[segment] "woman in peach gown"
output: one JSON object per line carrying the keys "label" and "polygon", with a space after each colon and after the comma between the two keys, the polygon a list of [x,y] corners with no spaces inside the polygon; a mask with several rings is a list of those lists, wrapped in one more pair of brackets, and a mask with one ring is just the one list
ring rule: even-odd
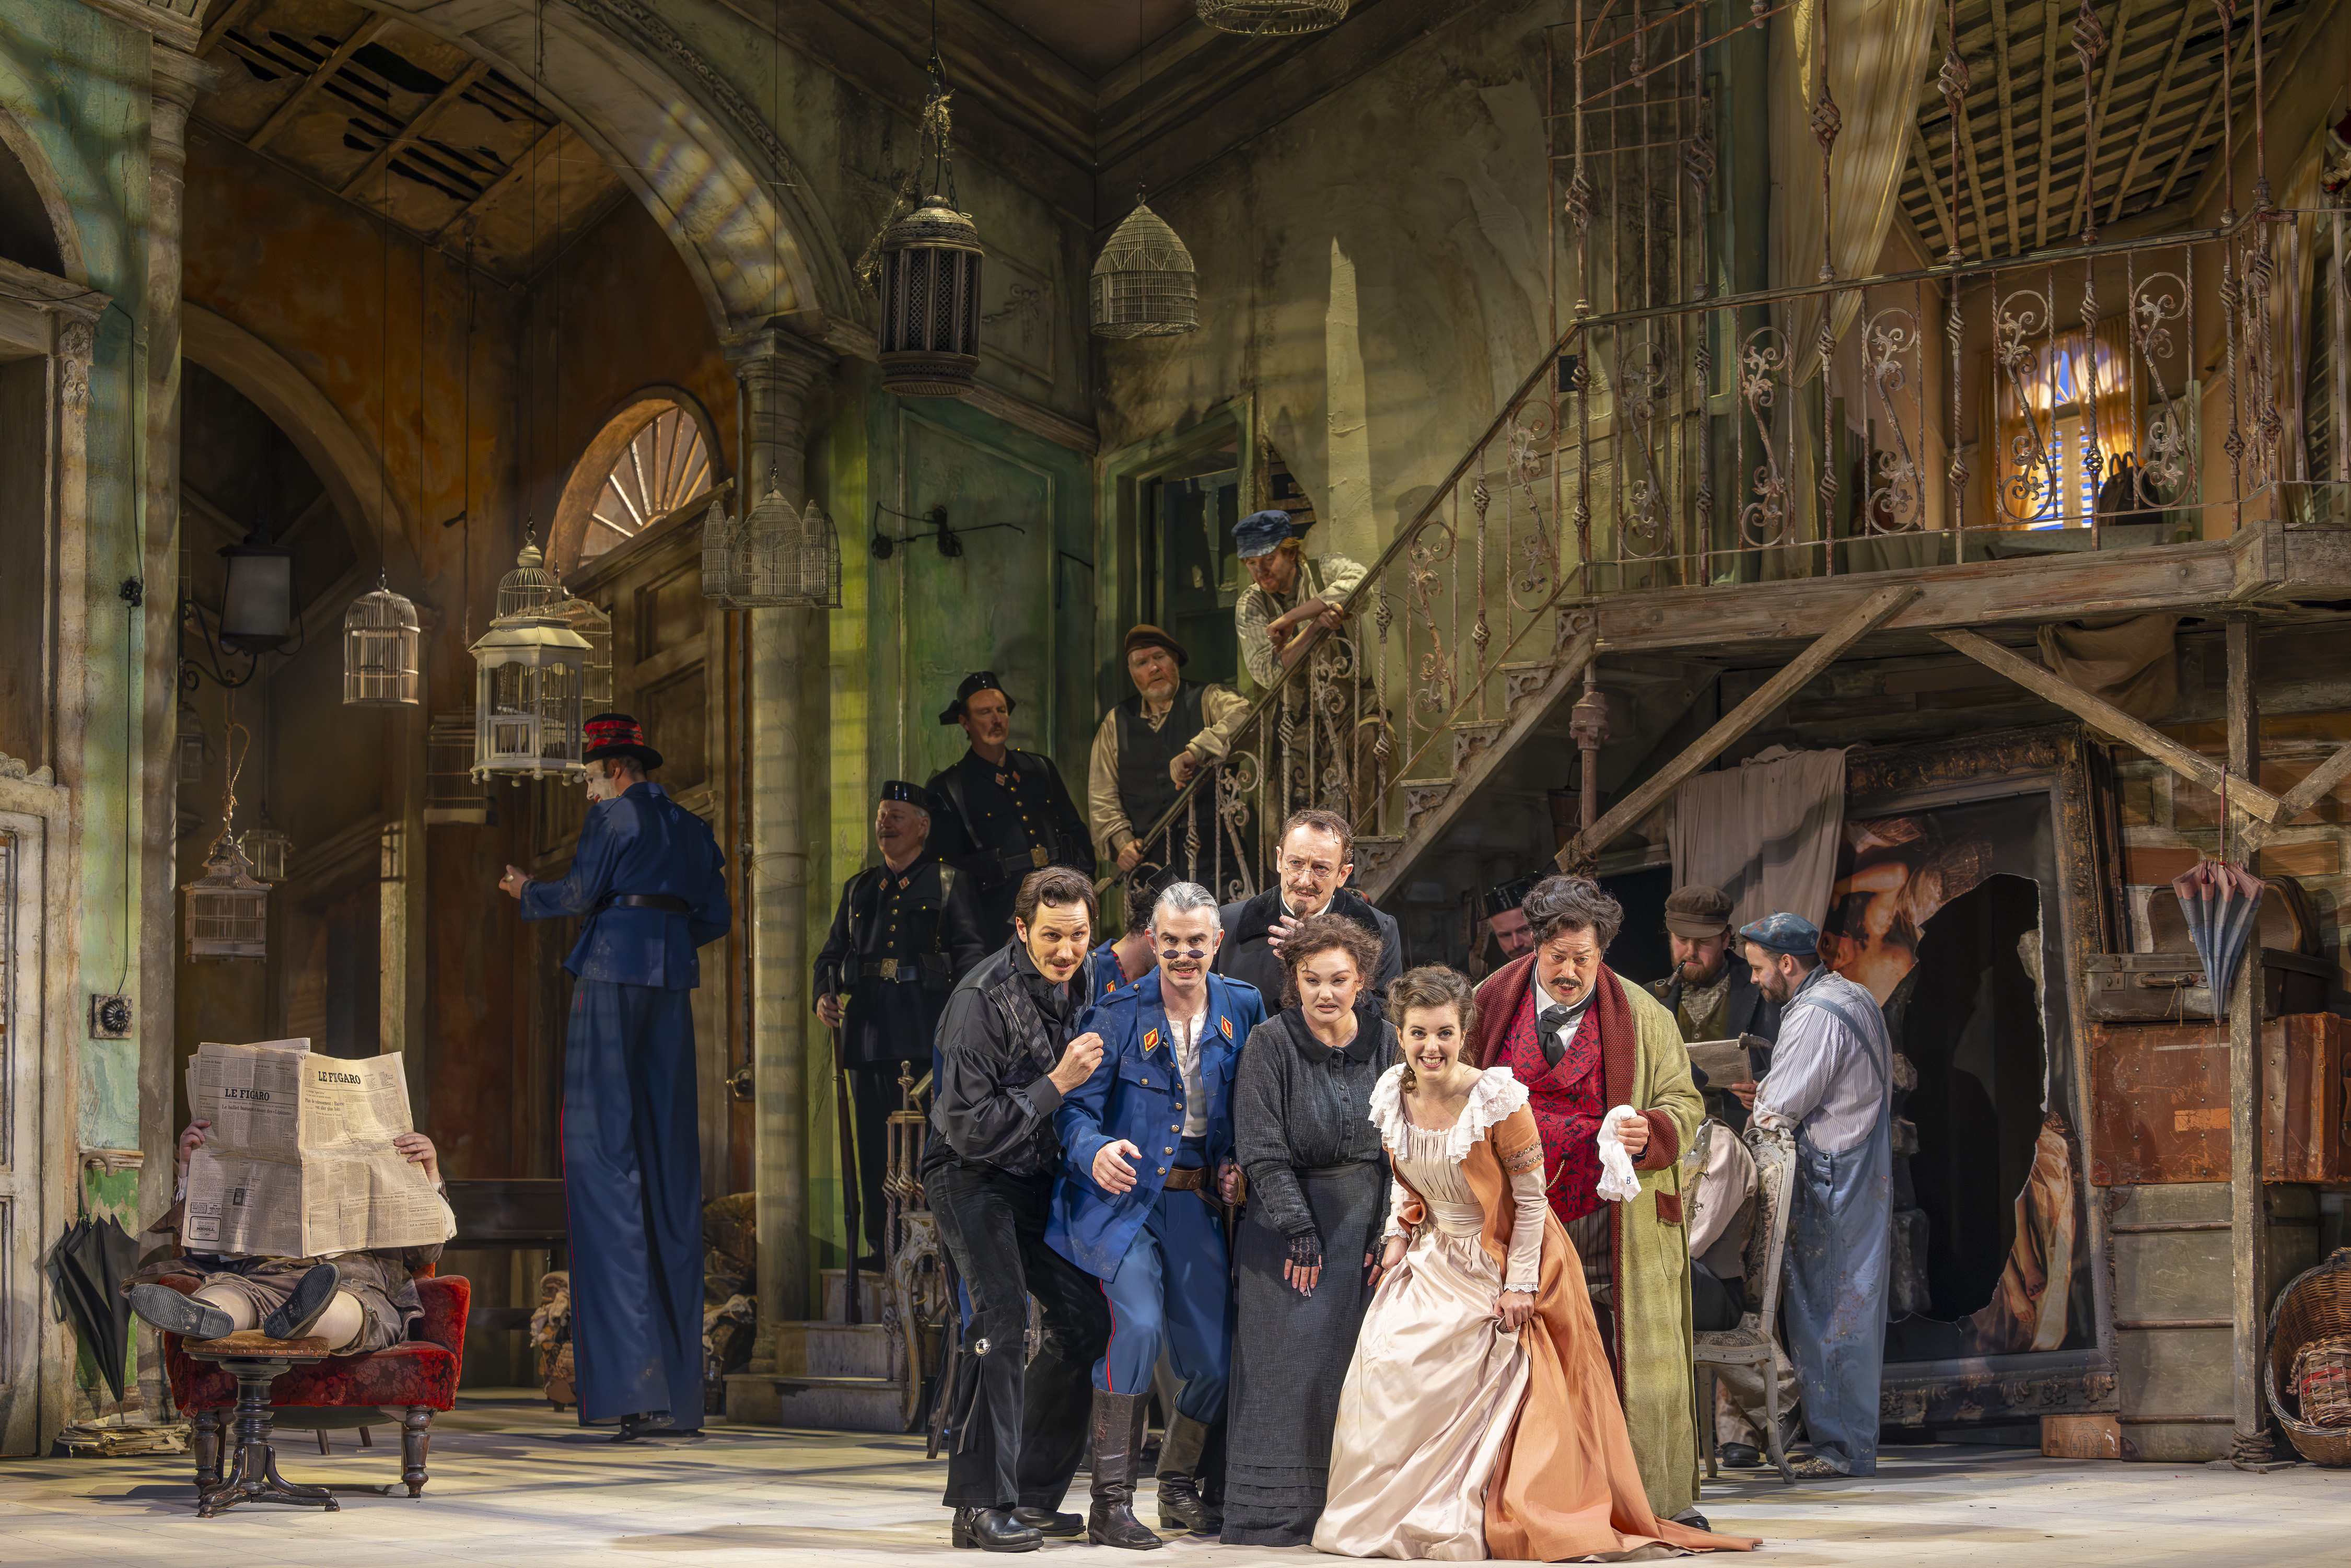
{"label": "woman in peach gown", "polygon": [[1474,1030],[1474,1006],[1466,978],[1434,966],[1403,975],[1388,991],[1405,1060],[1379,1079],[1371,1105],[1394,1166],[1395,1189],[1380,1277],[1343,1387],[1331,1458],[1328,1498],[1312,1541],[1332,1554],[1450,1561],[1617,1558],[1754,1548],[1756,1539],[1717,1535],[1656,1519],[1647,1502],[1578,1260],[1544,1198],[1542,1150],[1523,1088],[1504,1066],[1481,1071],[1459,1058]]}

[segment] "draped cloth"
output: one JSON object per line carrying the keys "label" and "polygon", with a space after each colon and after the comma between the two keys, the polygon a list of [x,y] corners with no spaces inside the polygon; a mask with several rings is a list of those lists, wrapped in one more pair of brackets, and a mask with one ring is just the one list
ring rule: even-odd
{"label": "draped cloth", "polygon": [[1732,929],[1776,912],[1792,912],[1825,929],[1843,827],[1846,766],[1843,749],[1792,751],[1775,746],[1733,768],[1695,775],[1678,788],[1669,836],[1677,883],[1716,887],[1733,899]]}

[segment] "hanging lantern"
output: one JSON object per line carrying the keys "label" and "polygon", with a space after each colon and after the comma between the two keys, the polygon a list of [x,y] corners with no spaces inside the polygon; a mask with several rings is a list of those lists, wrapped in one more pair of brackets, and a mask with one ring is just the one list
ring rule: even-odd
{"label": "hanging lantern", "polygon": [[1113,339],[1173,336],[1192,332],[1198,325],[1196,277],[1192,256],[1175,231],[1139,200],[1134,209],[1116,229],[1091,271],[1092,329],[1094,335]]}
{"label": "hanging lantern", "polygon": [[732,609],[740,585],[734,576],[738,528],[735,518],[727,512],[723,494],[714,497],[703,525],[703,566],[702,591],[705,597]]}
{"label": "hanging lantern", "polygon": [[201,720],[192,702],[183,697],[178,710],[175,748],[177,782],[183,786],[200,786],[204,781],[206,755],[206,740]]}
{"label": "hanging lantern", "polygon": [[738,585],[732,601],[744,608],[839,608],[841,603],[841,563],[837,535],[830,520],[812,498],[797,515],[780,491],[777,476],[772,470],[767,493],[744,519],[737,537],[736,568],[730,576]]}
{"label": "hanging lantern", "polygon": [[288,835],[274,825],[265,806],[258,824],[246,831],[239,840],[239,849],[247,861],[252,877],[259,883],[273,886],[288,880],[292,843]]}
{"label": "hanging lantern", "polygon": [[208,852],[206,874],[185,885],[186,956],[192,961],[258,960],[266,958],[267,889],[252,876],[250,866],[226,824]]}
{"label": "hanging lantern", "polygon": [[436,714],[428,729],[426,793],[422,816],[425,825],[487,825],[494,818],[490,800],[473,768],[475,748],[475,717],[471,708]]}
{"label": "hanging lantern", "polygon": [[540,551],[528,541],[498,590],[499,615],[472,649],[477,666],[473,773],[478,779],[499,774],[512,779],[573,776],[581,770],[583,685],[591,647],[556,611],[559,590],[542,567]]}
{"label": "hanging lantern", "polygon": [[381,707],[414,706],[419,701],[419,622],[413,602],[383,586],[353,601],[344,618],[344,705]]}
{"label": "hanging lantern", "polygon": [[221,619],[221,642],[254,655],[278,647],[289,639],[291,622],[291,549],[248,540],[219,549],[226,568],[226,585]]}
{"label": "hanging lantern", "polygon": [[1324,30],[1338,24],[1347,15],[1348,0],[1196,0],[1196,16],[1203,24],[1217,30],[1252,37],[1288,37]]}
{"label": "hanging lantern", "polygon": [[946,196],[933,194],[909,217],[890,228],[882,244],[879,276],[881,304],[878,355],[883,388],[903,396],[964,396],[973,390],[979,363],[980,271],[984,255],[974,222],[952,207]]}

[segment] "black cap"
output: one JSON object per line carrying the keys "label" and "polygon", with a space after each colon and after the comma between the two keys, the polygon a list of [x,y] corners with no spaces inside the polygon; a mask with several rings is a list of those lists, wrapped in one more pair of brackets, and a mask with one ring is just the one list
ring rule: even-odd
{"label": "black cap", "polygon": [[993,671],[980,671],[968,675],[959,684],[955,700],[940,714],[939,723],[943,726],[955,724],[964,716],[968,699],[981,691],[993,690],[1004,693],[1008,715],[1018,706]]}
{"label": "black cap", "polygon": [[930,813],[934,809],[931,796],[924,788],[904,780],[888,780],[881,784],[876,803],[894,801],[910,804]]}
{"label": "black cap", "polygon": [[1485,895],[1485,907],[1489,917],[1519,909],[1535,884],[1536,879],[1531,877],[1520,877],[1489,889]]}

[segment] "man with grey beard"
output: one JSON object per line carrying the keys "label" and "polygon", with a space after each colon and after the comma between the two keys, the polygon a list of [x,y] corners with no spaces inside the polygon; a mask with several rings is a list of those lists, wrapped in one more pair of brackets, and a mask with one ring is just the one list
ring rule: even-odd
{"label": "man with grey beard", "polygon": [[[1147,845],[1139,836],[1167,812],[1203,765],[1212,767],[1226,756],[1231,731],[1249,712],[1249,702],[1227,687],[1186,681],[1179,673],[1189,654],[1172,636],[1153,624],[1137,624],[1124,638],[1122,657],[1136,692],[1113,706],[1099,726],[1089,767],[1089,825],[1097,855],[1127,873],[1147,861],[1178,879],[1208,881],[1217,862],[1213,791],[1203,787],[1187,819],[1178,821],[1165,836]],[[1235,866],[1233,845],[1226,844],[1223,864]]]}

